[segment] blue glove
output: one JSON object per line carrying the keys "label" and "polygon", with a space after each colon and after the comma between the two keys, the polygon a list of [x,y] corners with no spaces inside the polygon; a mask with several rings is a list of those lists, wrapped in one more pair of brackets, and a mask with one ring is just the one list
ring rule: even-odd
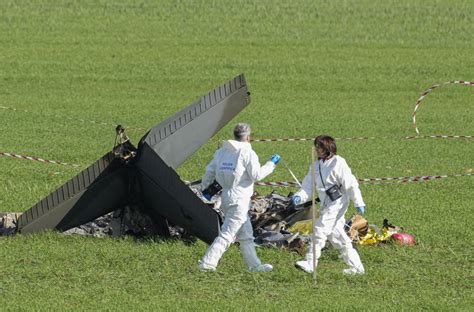
{"label": "blue glove", "polygon": [[356,207],[357,212],[360,214],[364,214],[365,212],[365,206],[359,206],[361,207]]}
{"label": "blue glove", "polygon": [[211,200],[213,196],[209,194],[203,194],[203,196],[207,201],[211,201]]}
{"label": "blue glove", "polygon": [[280,155],[276,154],[275,154],[271,156],[271,161],[276,165],[277,165],[281,158]]}
{"label": "blue glove", "polygon": [[292,202],[295,206],[300,204],[301,202],[301,197],[297,195],[294,195],[291,199]]}

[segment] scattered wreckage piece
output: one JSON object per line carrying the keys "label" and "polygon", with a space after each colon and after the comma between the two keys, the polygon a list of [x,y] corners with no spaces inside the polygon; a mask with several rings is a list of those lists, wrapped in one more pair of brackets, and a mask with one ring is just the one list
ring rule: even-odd
{"label": "scattered wreckage piece", "polygon": [[363,231],[359,232],[358,237],[354,241],[361,245],[374,245],[390,241],[394,241],[404,245],[411,245],[415,244],[415,240],[411,234],[405,233],[403,227],[396,226],[390,223],[387,218],[383,220],[383,224],[381,228],[374,224],[368,224],[365,218],[366,226],[362,227]]}
{"label": "scattered wreckage piece", "polygon": [[16,230],[21,233],[34,233],[48,229],[63,231],[82,225],[108,213],[119,210],[126,206],[138,206],[140,210],[148,214],[163,235],[169,234],[168,222],[181,226],[190,233],[210,244],[218,234],[220,221],[219,215],[211,208],[199,200],[181,180],[174,170],[251,102],[244,75],[242,74],[211,91],[192,104],[153,128],[140,140],[137,148],[131,144],[122,127],[116,127],[118,142],[114,149],[66,183],[37,203],[19,217]]}
{"label": "scattered wreckage piece", "polygon": [[[156,225],[152,218],[135,206],[125,206],[125,207],[100,217],[94,220],[68,230],[62,233],[69,235],[78,235],[100,237],[112,237],[116,238],[126,236],[131,236],[140,239],[140,238],[161,237],[162,229]],[[168,223],[168,237],[180,239],[194,240],[182,227],[172,225]]]}
{"label": "scattered wreckage piece", "polygon": [[21,213],[8,213],[2,212],[4,213],[0,213],[0,236],[5,235],[3,236],[15,234],[16,230],[16,226]]}
{"label": "scattered wreckage piece", "polygon": [[362,215],[355,214],[348,219],[346,220],[344,228],[346,232],[353,242],[354,241],[359,241],[364,237],[367,235],[369,227],[368,220],[361,216]]}
{"label": "scattered wreckage piece", "polygon": [[251,221],[254,229],[261,228],[267,231],[273,231],[286,230],[296,222],[301,220],[305,220],[312,217],[309,213],[311,206],[311,202],[307,202],[301,205],[295,206],[291,203],[291,194],[287,197],[277,194],[275,191],[263,198],[259,197],[259,194],[254,194],[254,198],[252,202],[252,206],[249,213],[250,213]]}
{"label": "scattered wreckage piece", "polygon": [[310,240],[310,236],[304,236],[297,232],[292,234],[288,229],[297,222],[301,220],[305,220],[311,217],[311,201],[295,207],[291,202],[291,193],[287,196],[283,196],[275,192],[273,192],[268,195],[263,197],[255,193],[252,199],[252,205],[249,213],[254,230],[255,242],[259,246],[282,248],[297,252],[301,255],[305,254],[306,243]]}

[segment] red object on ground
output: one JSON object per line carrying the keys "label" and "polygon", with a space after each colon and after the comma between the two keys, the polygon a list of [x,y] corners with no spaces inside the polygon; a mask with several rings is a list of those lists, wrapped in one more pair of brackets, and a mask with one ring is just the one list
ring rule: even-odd
{"label": "red object on ground", "polygon": [[412,245],[416,242],[411,234],[403,233],[396,233],[391,236],[394,240],[395,240],[404,245]]}

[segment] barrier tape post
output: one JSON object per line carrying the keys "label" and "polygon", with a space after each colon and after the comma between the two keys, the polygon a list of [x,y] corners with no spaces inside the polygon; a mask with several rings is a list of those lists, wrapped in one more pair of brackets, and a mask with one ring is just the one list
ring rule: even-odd
{"label": "barrier tape post", "polygon": [[316,152],[314,144],[311,150],[311,156],[312,160],[311,165],[311,186],[312,212],[312,240],[311,240],[313,256],[312,259],[313,275],[314,285],[317,286],[317,281],[316,277],[317,277],[316,271],[317,267],[317,259],[315,245],[315,241],[316,233],[315,229],[316,219],[316,185],[315,164],[315,154]]}

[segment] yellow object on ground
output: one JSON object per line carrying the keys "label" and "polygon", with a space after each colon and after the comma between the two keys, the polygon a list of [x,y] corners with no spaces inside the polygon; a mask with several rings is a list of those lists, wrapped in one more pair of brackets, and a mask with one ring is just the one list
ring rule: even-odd
{"label": "yellow object on ground", "polygon": [[[385,225],[380,229],[377,225],[373,224],[369,225],[366,219],[359,215],[355,215],[351,217],[349,224],[346,223],[346,227],[350,225],[349,229],[346,229],[350,238],[359,245],[374,245],[388,240],[393,234],[398,232],[399,228],[397,227],[386,227]],[[312,232],[312,219],[298,221],[288,228],[288,230],[291,234],[299,233],[302,235],[310,235]]]}
{"label": "yellow object on ground", "polygon": [[393,232],[386,228],[382,228],[382,230],[379,230],[376,226],[372,225],[369,225],[369,228],[367,234],[361,238],[358,242],[361,245],[371,245],[379,243],[387,240],[392,236]]}
{"label": "yellow object on ground", "polygon": [[308,220],[304,220],[296,222],[296,223],[289,228],[288,229],[289,232],[293,234],[297,233],[298,232],[303,235],[308,235],[312,233],[312,220],[310,219]]}

